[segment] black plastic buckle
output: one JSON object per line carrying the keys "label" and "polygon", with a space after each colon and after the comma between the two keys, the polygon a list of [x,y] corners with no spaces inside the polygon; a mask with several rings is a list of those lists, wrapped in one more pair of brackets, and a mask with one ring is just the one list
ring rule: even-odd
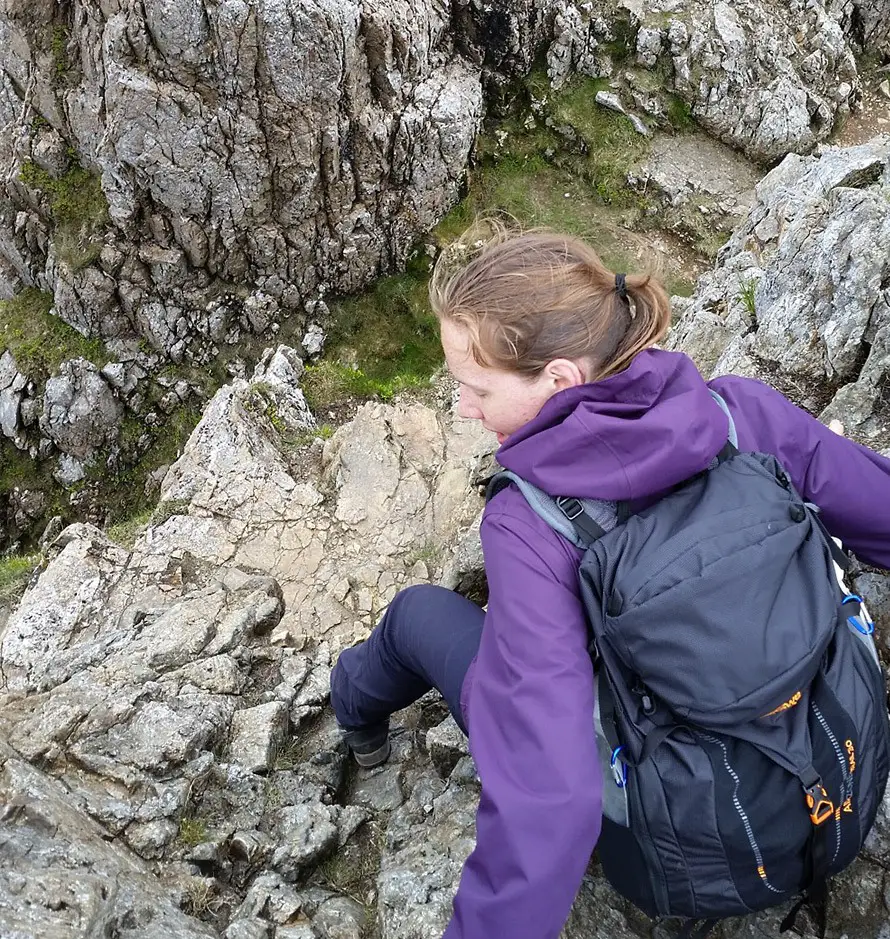
{"label": "black plastic buckle", "polygon": [[584,511],[583,505],[577,498],[571,497],[559,497],[555,499],[557,507],[564,513],[568,520],[572,521],[582,515]]}

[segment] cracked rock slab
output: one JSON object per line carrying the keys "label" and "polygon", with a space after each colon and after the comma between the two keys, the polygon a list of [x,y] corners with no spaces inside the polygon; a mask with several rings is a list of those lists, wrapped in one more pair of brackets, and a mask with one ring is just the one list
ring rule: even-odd
{"label": "cracked rock slab", "polygon": [[101,827],[72,806],[70,794],[60,785],[21,760],[7,745],[0,740],[0,799],[2,803],[3,849],[0,853],[0,918],[5,936],[39,936],[43,939],[85,939],[98,933],[109,936],[123,930],[144,939],[213,939],[217,934],[205,924],[184,914],[144,863],[119,844],[109,844]]}

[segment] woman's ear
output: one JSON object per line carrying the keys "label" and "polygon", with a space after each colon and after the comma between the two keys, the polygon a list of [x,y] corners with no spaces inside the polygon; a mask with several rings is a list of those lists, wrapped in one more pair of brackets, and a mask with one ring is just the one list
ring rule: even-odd
{"label": "woman's ear", "polygon": [[555,385],[556,390],[562,390],[579,385],[584,384],[588,381],[586,367],[581,363],[568,359],[553,359],[546,365],[543,374],[544,378]]}

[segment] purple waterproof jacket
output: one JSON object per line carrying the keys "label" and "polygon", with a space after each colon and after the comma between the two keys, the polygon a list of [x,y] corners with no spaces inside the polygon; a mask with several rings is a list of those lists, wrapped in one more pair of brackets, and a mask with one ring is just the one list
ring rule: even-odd
{"label": "purple waterproof jacket", "polygon": [[[578,583],[579,552],[537,517],[514,486],[508,486],[487,505],[481,531],[490,595],[479,652],[463,683],[462,705],[483,790],[477,817],[477,846],[465,864],[445,939],[556,939],[567,918],[600,831],[602,785],[593,729],[593,679]],[[640,353],[624,372],[602,381],[561,391],[548,401],[537,416],[508,439],[497,454],[500,463],[551,494],[645,502],[705,468],[727,439],[728,421],[691,360],[683,354],[653,349]],[[820,506],[826,526],[864,561],[890,569],[890,460],[837,435],[765,384],[730,375],[710,382],[728,404],[737,428],[740,449],[776,454],[804,497]]]}

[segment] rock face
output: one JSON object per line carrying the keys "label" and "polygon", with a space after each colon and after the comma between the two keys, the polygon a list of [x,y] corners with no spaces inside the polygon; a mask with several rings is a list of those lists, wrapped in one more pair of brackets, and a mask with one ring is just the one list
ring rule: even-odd
{"label": "rock face", "polygon": [[[480,69],[454,52],[447,6],[435,2],[362,4],[273,0],[205,6],[193,1],[133,3],[99,5],[74,2],[58,13],[55,4],[8,3],[0,20],[3,69],[0,73],[0,124],[5,127],[0,160],[8,183],[0,206],[6,294],[16,283],[47,284],[54,288],[56,314],[81,329],[111,338],[135,330],[168,355],[200,354],[225,335],[227,311],[211,304],[221,284],[252,283],[281,305],[283,316],[326,290],[353,291],[404,258],[419,234],[429,229],[455,200],[481,113]],[[49,207],[40,187],[56,192],[82,175],[81,166],[100,179],[112,237],[94,262],[72,261],[61,243],[60,206]],[[77,155],[47,163],[55,139],[64,138]],[[41,169],[23,176],[33,184],[17,181],[21,165]]]}
{"label": "rock face", "polygon": [[40,429],[59,449],[73,457],[81,459],[89,458],[93,452],[111,442],[117,435],[123,408],[114,392],[95,366],[83,359],[74,359],[63,363],[60,373],[47,381],[44,397],[44,409],[40,419]]}
{"label": "rock face", "polygon": [[829,10],[834,17],[840,21],[848,36],[862,49],[868,52],[887,54],[890,49],[890,10],[882,0],[829,0]]}
{"label": "rock face", "polygon": [[165,939],[173,935],[187,939],[210,939],[218,934],[210,927],[184,914],[145,863],[119,844],[109,843],[104,829],[75,808],[65,787],[25,762],[9,747],[0,741],[0,800],[3,804],[3,861],[0,865],[0,922],[5,936],[39,936],[43,939],[64,939],[96,932],[107,935],[130,932],[146,939]]}
{"label": "rock face", "polygon": [[[879,3],[765,0],[622,0],[618,3],[524,0],[520,3],[425,0],[379,0],[375,3],[280,0],[203,5],[196,0],[118,0],[106,4],[11,1],[0,15],[0,170],[0,297],[29,284],[53,291],[55,313],[82,332],[114,342],[135,334],[172,359],[208,360],[237,328],[258,331],[317,302],[327,291],[350,292],[403,262],[416,239],[431,228],[456,200],[483,109],[483,87],[494,93],[530,69],[541,47],[556,85],[575,72],[614,79],[630,104],[659,118],[679,102],[707,131],[756,159],[768,162],[823,141],[858,93],[850,43],[886,34],[888,17]],[[232,285],[256,292],[247,302]]]}
{"label": "rock face", "polygon": [[[356,786],[353,803],[342,803],[345,757],[330,715],[322,715],[332,657],[343,645],[366,635],[380,610],[400,586],[431,577],[431,564],[478,510],[478,497],[467,481],[493,443],[491,436],[418,405],[367,407],[322,448],[310,442],[313,422],[297,385],[302,365],[291,348],[268,351],[251,382],[240,380],[219,392],[163,485],[162,520],[128,552],[88,525],[69,526],[53,544],[48,564],[0,635],[0,739],[13,747],[0,757],[14,825],[13,852],[0,860],[0,911],[26,935],[87,936],[90,922],[142,921],[145,905],[157,905],[155,935],[270,935],[270,894],[287,909],[276,922],[280,939],[301,922],[316,924],[308,935],[359,937],[366,910],[336,890],[307,887],[320,863],[345,845],[372,812],[396,809],[418,773],[419,748],[407,737],[396,748],[395,768],[380,786]],[[64,807],[57,795],[29,811],[33,778],[41,791],[68,792]],[[139,858],[164,861],[165,880],[155,880]],[[98,889],[102,875],[122,884],[113,895]],[[54,877],[70,885],[71,897],[59,903]],[[178,907],[216,923],[212,930],[183,916]],[[27,885],[31,868],[46,887]]]}
{"label": "rock face", "polygon": [[[591,75],[613,75],[636,105],[654,116],[663,116],[669,103],[665,93],[673,93],[709,133],[760,161],[769,163],[792,151],[805,152],[829,135],[837,115],[846,112],[858,89],[856,65],[842,27],[821,1],[744,0],[732,4],[719,0],[642,0],[622,0],[617,4],[564,3],[556,16],[555,38],[548,52],[548,71],[558,83],[575,71]],[[623,41],[631,44],[632,57],[615,51]],[[653,83],[651,69],[668,76]]]}
{"label": "rock face", "polygon": [[890,263],[885,248],[890,232],[890,136],[850,149],[826,148],[812,157],[790,156],[757,185],[755,206],[723,250],[715,271],[702,277],[692,298],[678,305],[686,311],[670,339],[671,346],[689,351],[705,374],[739,373],[770,378],[812,409],[822,412],[823,419],[841,418],[849,433],[881,451],[890,447],[890,414],[887,389],[890,385],[890,305],[886,287],[890,277]]}

